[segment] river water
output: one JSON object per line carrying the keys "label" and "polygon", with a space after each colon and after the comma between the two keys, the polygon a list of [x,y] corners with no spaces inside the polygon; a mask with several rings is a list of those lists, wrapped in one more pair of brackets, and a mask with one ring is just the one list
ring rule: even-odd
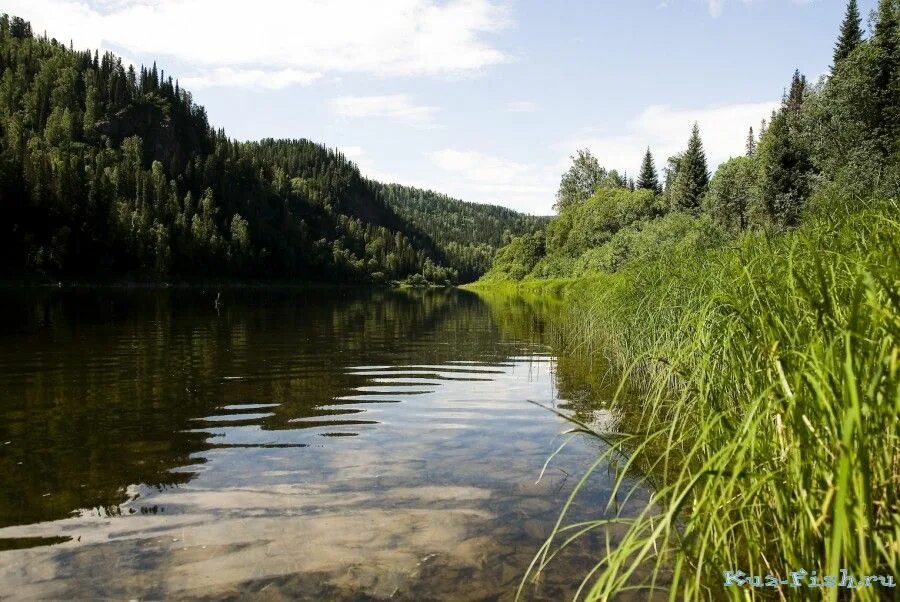
{"label": "river water", "polygon": [[[578,369],[564,374],[546,339],[546,316],[520,299],[488,303],[464,291],[400,291],[320,288],[222,290],[218,308],[213,289],[3,291],[0,324],[0,598],[196,598],[472,600],[511,599],[577,481],[604,447],[598,439],[577,434],[537,480],[545,461],[563,441],[567,423],[547,406],[605,429],[615,426],[600,389],[580,380]],[[523,589],[523,598],[556,600],[571,597],[614,529],[579,539],[540,578]],[[609,502],[613,474],[604,464],[587,480],[566,521],[600,517]],[[628,502],[638,508],[647,498],[640,490]]]}

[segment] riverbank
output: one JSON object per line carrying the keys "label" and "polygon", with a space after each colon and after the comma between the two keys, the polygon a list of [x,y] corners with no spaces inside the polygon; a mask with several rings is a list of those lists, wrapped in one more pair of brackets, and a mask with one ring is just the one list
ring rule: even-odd
{"label": "riverbank", "polygon": [[352,289],[444,289],[452,287],[432,284],[414,284],[404,281],[378,282],[349,282],[281,279],[237,279],[233,278],[193,279],[170,279],[136,278],[62,279],[40,274],[17,277],[0,278],[0,289],[31,288],[90,289],[212,289],[276,289],[280,288],[301,289],[347,288]]}
{"label": "riverbank", "polygon": [[[630,437],[614,444],[609,453],[626,453],[630,459],[619,471],[641,472],[656,486],[653,502],[638,520],[625,522],[626,535],[598,561],[598,571],[586,577],[584,592],[589,599],[602,599],[622,589],[648,561],[659,567],[644,579],[653,588],[664,567],[675,567],[667,577],[675,599],[744,599],[747,589],[723,587],[723,571],[740,569],[749,574],[775,574],[785,578],[798,567],[813,567],[823,574],[900,574],[900,349],[900,214],[897,201],[877,201],[837,211],[838,204],[809,218],[802,227],[782,233],[748,233],[715,250],[688,250],[631,265],[619,272],[572,279],[480,282],[468,288],[483,295],[502,294],[549,295],[560,299],[563,307],[554,330],[561,350],[603,357],[631,387],[641,387],[643,404],[639,409],[614,399]],[[564,531],[565,519],[534,565],[534,572],[553,569],[544,562],[574,533],[592,528],[591,524]],[[856,591],[857,599],[880,599],[887,591],[872,587]],[[808,592],[778,585],[781,597],[806,599]],[[616,519],[614,509],[608,508],[600,520]]]}

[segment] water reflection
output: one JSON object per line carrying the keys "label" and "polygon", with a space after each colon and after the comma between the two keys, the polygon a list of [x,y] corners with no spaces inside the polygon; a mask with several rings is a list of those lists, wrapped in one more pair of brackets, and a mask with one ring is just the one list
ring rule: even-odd
{"label": "water reflection", "polygon": [[[521,303],[490,307],[471,294],[453,291],[404,292],[326,289],[223,291],[224,307],[214,310],[215,291],[181,290],[150,292],[85,291],[5,292],[0,349],[0,590],[24,597],[242,597],[249,595],[321,598],[479,599],[510,596],[579,474],[599,450],[597,441],[579,440],[556,459],[543,480],[534,483],[544,461],[559,443],[562,420],[528,401],[566,408],[586,420],[611,420],[602,409],[603,388],[572,369],[563,376],[544,342],[540,310]],[[602,543],[600,534],[579,543],[531,596],[555,600],[572,592]],[[592,516],[608,501],[609,478],[597,473],[571,516]],[[639,506],[646,498],[636,494],[628,503]]]}

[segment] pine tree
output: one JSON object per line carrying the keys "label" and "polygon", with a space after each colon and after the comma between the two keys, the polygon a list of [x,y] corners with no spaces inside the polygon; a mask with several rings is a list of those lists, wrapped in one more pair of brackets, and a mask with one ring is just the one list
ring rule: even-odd
{"label": "pine tree", "polygon": [[672,204],[675,208],[692,212],[699,211],[702,199],[708,188],[709,180],[709,174],[705,154],[700,136],[699,126],[695,121],[689,141],[688,146],[679,163],[678,172],[671,199]]}
{"label": "pine tree", "polygon": [[652,154],[648,146],[648,148],[645,155],[643,161],[637,182],[637,188],[651,190],[659,194],[661,191],[660,185]]}
{"label": "pine tree", "polygon": [[746,143],[746,156],[751,157],[755,156],[757,146],[756,139],[752,125],[749,129],[748,135]]}
{"label": "pine tree", "polygon": [[834,60],[833,65],[837,66],[839,62],[849,56],[854,49],[862,43],[863,39],[863,31],[861,27],[861,20],[857,0],[849,0],[846,11],[844,20],[841,26],[839,37],[834,50]]}

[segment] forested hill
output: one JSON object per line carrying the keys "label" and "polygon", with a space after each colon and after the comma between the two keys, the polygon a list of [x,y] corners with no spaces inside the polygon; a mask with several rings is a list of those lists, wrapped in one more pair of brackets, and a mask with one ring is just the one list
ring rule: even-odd
{"label": "forested hill", "polygon": [[462,281],[474,280],[487,271],[490,267],[497,249],[510,241],[512,237],[534,232],[544,226],[550,218],[523,214],[501,206],[481,204],[462,201],[437,192],[394,184],[377,184],[379,192],[389,207],[410,224],[425,233],[435,242],[450,264],[457,268]]}
{"label": "forested hill", "polygon": [[[528,220],[513,212],[480,211],[444,198],[438,208],[396,211],[397,204],[384,201],[392,188],[364,179],[355,165],[339,153],[307,140],[236,141],[210,126],[204,108],[194,103],[191,94],[156,67],[136,69],[112,54],[75,50],[53,39],[34,36],[27,21],[3,15],[0,22],[0,205],[5,213],[0,228],[0,273],[7,277],[35,273],[78,278],[131,276],[176,278],[211,277],[287,278],[362,282],[412,279],[417,282],[445,283],[478,277],[489,262],[473,258],[471,231],[494,233],[477,252],[492,255],[505,230],[520,235]],[[424,223],[454,221],[461,211],[470,217],[469,227],[453,229],[466,237],[444,232],[438,241]],[[415,219],[427,209],[428,220]]]}

